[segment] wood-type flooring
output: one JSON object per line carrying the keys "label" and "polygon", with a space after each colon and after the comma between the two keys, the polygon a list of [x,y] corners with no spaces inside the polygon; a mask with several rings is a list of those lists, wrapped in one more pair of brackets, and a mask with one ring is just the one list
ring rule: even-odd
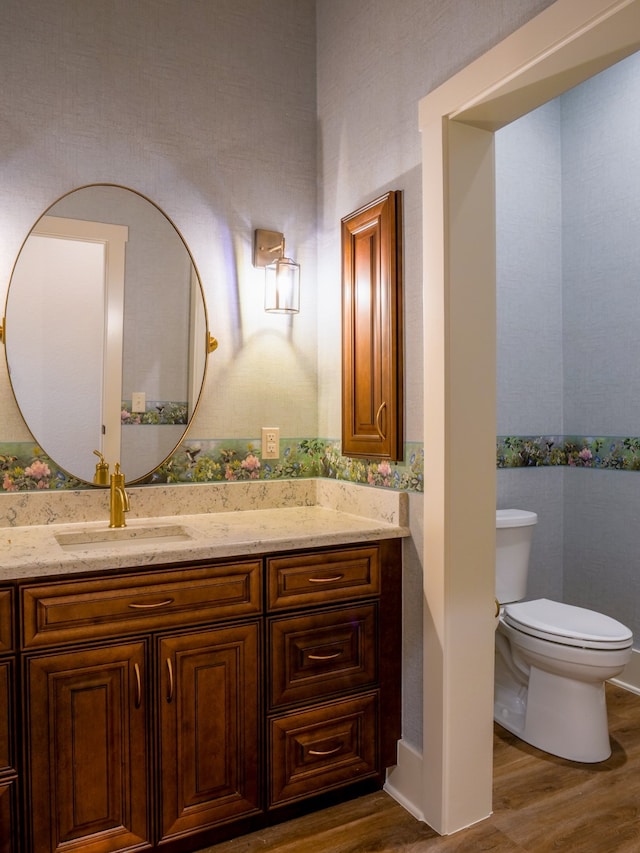
{"label": "wood-type flooring", "polygon": [[379,792],[208,848],[201,853],[392,853],[479,853],[484,850],[506,853],[640,853],[640,696],[607,684],[607,695],[612,754],[607,761],[594,765],[581,765],[548,755],[519,741],[499,726],[494,727],[494,814],[480,823],[447,837],[441,837],[423,823],[416,820],[384,792]]}

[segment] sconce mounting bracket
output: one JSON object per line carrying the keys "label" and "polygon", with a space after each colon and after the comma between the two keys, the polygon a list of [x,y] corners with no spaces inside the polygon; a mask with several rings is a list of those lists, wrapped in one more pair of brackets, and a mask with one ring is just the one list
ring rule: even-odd
{"label": "sconce mounting bracket", "polygon": [[256,229],[254,233],[253,262],[253,266],[259,268],[263,268],[275,260],[284,256],[284,233],[261,229]]}

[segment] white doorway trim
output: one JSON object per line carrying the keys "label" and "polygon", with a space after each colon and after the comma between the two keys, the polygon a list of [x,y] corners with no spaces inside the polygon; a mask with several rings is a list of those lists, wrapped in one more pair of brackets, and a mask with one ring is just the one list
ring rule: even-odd
{"label": "white doorway trim", "polygon": [[640,48],[640,0],[560,0],[422,100],[420,110],[423,151],[424,304],[425,375],[425,445],[429,462],[425,478],[424,627],[424,733],[421,792],[405,791],[404,796],[436,831],[445,835],[485,818],[492,810],[492,745],[495,501],[495,240],[493,132]]}
{"label": "white doorway trim", "polygon": [[[95,390],[100,399],[101,419],[101,439],[96,449],[100,450],[111,466],[121,459],[122,370],[123,366],[125,272],[125,255],[128,238],[128,226],[92,221],[50,216],[43,216],[33,229],[33,234],[67,241],[71,244],[87,242],[101,244],[103,248],[103,326],[100,337],[102,344],[101,365],[93,374],[96,384]],[[74,469],[89,482],[96,460],[92,457],[78,463]],[[83,323],[83,317],[73,317],[74,322]],[[70,453],[76,452],[72,445]]]}

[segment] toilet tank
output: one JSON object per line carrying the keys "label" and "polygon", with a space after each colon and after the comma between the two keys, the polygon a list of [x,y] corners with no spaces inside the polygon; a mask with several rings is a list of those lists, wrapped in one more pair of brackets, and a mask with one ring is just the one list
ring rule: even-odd
{"label": "toilet tank", "polygon": [[526,598],[527,581],[530,550],[534,526],[537,522],[537,513],[516,509],[496,510],[496,598],[500,604],[518,601]]}

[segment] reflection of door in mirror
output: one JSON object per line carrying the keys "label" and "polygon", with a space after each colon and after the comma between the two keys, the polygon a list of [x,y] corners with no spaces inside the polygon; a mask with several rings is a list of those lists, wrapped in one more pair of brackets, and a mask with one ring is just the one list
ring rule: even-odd
{"label": "reflection of door in mirror", "polygon": [[[95,457],[79,458],[78,449],[93,435],[91,444],[109,460],[120,460],[121,428],[123,310],[125,246],[129,228],[120,225],[45,216],[37,224],[25,246],[16,273],[18,286],[12,288],[13,310],[21,310],[33,318],[32,335],[13,340],[11,380],[21,404],[23,415],[35,437],[47,435],[47,451],[63,468],[90,482],[95,466]],[[55,361],[55,374],[41,368],[46,365],[51,366],[52,357]],[[20,306],[22,297],[30,300],[30,306]],[[51,413],[55,411],[58,415],[52,422]]]}

